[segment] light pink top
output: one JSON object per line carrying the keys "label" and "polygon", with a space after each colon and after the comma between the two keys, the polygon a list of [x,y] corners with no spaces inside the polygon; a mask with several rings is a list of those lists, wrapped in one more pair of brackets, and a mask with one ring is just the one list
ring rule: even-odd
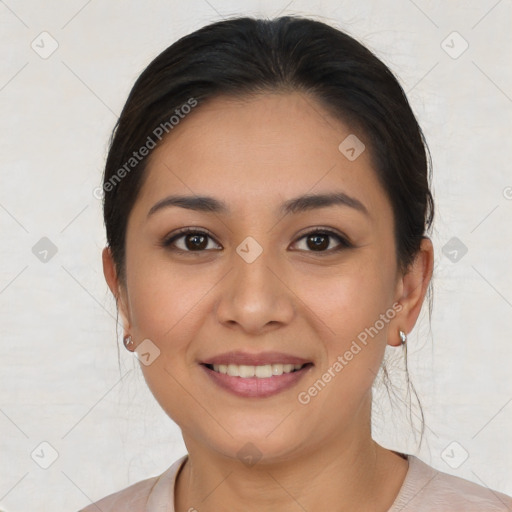
{"label": "light pink top", "polygon": [[[512,498],[506,495],[469,481],[438,471],[414,456],[408,454],[409,468],[401,488],[389,512],[512,512]],[[174,492],[176,476],[189,455],[185,455],[176,461],[162,475],[138,482],[87,507],[79,512],[135,512],[175,512],[174,503]]]}

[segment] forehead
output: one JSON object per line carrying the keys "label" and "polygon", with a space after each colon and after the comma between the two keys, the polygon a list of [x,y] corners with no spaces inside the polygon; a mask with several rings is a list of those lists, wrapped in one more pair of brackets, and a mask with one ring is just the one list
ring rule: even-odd
{"label": "forehead", "polygon": [[375,175],[368,146],[354,159],[349,159],[339,146],[346,140],[353,141],[354,134],[363,144],[365,137],[361,132],[353,133],[351,127],[332,116],[313,98],[300,93],[278,93],[239,98],[217,97],[192,111],[150,155],[146,171],[148,174],[137,202],[150,206],[172,192],[190,195],[213,196],[225,202],[233,212],[256,206],[274,207],[289,198],[301,195],[339,191],[356,198],[366,206],[371,218],[377,219],[390,214],[390,204]]}

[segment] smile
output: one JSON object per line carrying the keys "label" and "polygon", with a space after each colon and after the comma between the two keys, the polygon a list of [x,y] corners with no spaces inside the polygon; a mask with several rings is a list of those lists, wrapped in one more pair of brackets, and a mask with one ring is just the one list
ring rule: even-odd
{"label": "smile", "polygon": [[206,365],[211,369],[216,372],[234,377],[248,378],[255,377],[262,379],[274,376],[279,376],[285,373],[291,373],[301,369],[305,365],[301,364],[285,364],[275,363],[255,366],[251,365],[220,364]]}
{"label": "smile", "polygon": [[208,364],[204,363],[200,365],[207,376],[218,388],[238,397],[253,398],[266,398],[283,392],[297,385],[313,366],[311,362],[303,364],[284,364],[278,363],[274,364],[254,365],[216,364]]}

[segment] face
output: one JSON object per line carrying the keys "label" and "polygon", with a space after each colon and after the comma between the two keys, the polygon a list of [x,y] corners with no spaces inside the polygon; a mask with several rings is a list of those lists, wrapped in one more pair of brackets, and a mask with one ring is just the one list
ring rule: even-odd
{"label": "face", "polygon": [[[405,283],[397,271],[391,204],[376,178],[368,148],[353,160],[337,148],[353,132],[364,144],[364,135],[328,115],[312,97],[290,93],[263,95],[246,99],[217,98],[193,111],[151,155],[145,181],[128,220],[126,240],[126,283],[121,288],[121,311],[126,329],[144,354],[141,367],[150,390],[167,414],[181,427],[185,441],[234,457],[250,441],[268,461],[311,450],[342,433],[368,432],[371,387],[382,360],[386,343],[396,344],[398,329],[413,328],[399,311]],[[168,196],[209,197],[214,202],[170,201]],[[338,194],[339,201],[305,199],[296,202],[298,197]]]}

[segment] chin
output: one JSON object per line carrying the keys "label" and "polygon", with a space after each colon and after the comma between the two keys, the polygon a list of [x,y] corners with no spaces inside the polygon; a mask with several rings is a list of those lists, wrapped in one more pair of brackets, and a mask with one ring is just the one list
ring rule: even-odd
{"label": "chin", "polygon": [[[262,428],[256,424],[256,418],[239,424],[227,423],[223,425],[229,433],[220,428],[210,429],[197,433],[202,439],[202,443],[210,449],[225,457],[238,460],[249,467],[255,464],[273,464],[290,460],[303,444],[307,442],[307,436],[297,428],[297,438],[290,430],[289,425],[284,427],[283,416],[275,418],[271,428]],[[184,438],[188,437],[183,430]]]}

